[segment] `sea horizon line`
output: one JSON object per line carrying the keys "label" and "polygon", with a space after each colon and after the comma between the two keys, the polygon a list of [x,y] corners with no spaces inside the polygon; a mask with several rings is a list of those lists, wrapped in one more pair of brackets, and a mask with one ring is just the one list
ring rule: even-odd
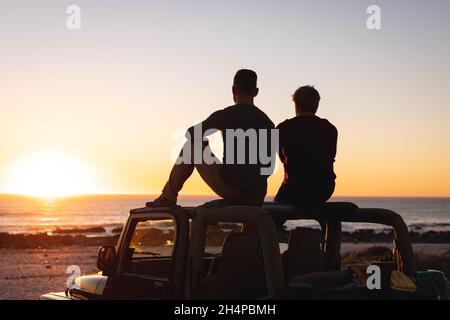
{"label": "sea horizon line", "polygon": [[[159,196],[159,193],[140,193],[96,193],[76,194],[72,195],[52,196],[46,196],[32,195],[13,193],[0,193],[0,197],[18,197],[40,199],[62,199],[82,197],[93,197],[97,196],[112,197],[142,197],[146,196],[150,198]],[[371,198],[375,199],[379,198],[400,199],[450,199],[450,195],[333,195],[330,200],[338,198]],[[212,194],[183,194],[179,195],[179,198],[194,197],[212,197],[221,198],[217,195],[210,193]],[[275,194],[270,194],[265,197],[270,198],[275,197]]]}

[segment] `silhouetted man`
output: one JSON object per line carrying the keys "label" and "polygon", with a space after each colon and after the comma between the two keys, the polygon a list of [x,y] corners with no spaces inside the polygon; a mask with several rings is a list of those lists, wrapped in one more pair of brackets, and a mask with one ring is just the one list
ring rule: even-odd
{"label": "silhouetted man", "polygon": [[[262,204],[267,190],[267,175],[261,174],[261,170],[266,164],[250,161],[259,152],[258,148],[260,137],[260,129],[270,130],[274,129],[274,125],[267,115],[254,105],[254,98],[258,95],[257,76],[255,72],[250,70],[239,70],[235,75],[232,90],[235,105],[213,113],[205,120],[187,131],[186,136],[188,140],[170,174],[169,180],[164,187],[161,196],[154,201],[146,204],[151,207],[169,207],[176,204],[178,194],[184,183],[191,175],[195,167],[202,178],[215,193],[231,204]],[[202,137],[212,133],[220,129],[224,142],[223,162],[219,161],[212,153],[206,140]],[[237,138],[233,133],[240,133],[247,132],[256,134],[256,138],[250,143],[251,138],[245,140],[243,144],[236,143]],[[179,163],[180,159],[184,163]]]}
{"label": "silhouetted man", "polygon": [[302,207],[312,207],[326,202],[334,192],[336,176],[333,169],[336,153],[338,131],[330,122],[315,115],[319,106],[320,98],[319,92],[312,86],[299,87],[293,95],[295,106],[296,117],[287,120],[278,125],[279,133],[279,156],[284,166],[285,173],[283,182],[275,198],[276,202],[284,203]]}

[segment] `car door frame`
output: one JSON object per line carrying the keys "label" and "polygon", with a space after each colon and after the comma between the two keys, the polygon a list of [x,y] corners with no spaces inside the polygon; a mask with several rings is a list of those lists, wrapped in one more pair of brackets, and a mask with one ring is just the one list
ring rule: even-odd
{"label": "car door frame", "polygon": [[186,264],[189,236],[189,216],[183,208],[179,207],[174,208],[144,208],[132,210],[128,220],[117,245],[117,260],[115,278],[114,282],[121,283],[120,279],[130,275],[125,273],[125,267],[127,262],[127,251],[129,247],[135,226],[138,222],[146,220],[173,220],[175,224],[174,238],[174,242],[171,259],[172,259],[171,266],[170,277],[166,278],[150,275],[136,275],[136,277],[141,277],[150,280],[154,280],[154,286],[161,284],[168,283],[171,288],[170,299],[183,299],[186,280]]}

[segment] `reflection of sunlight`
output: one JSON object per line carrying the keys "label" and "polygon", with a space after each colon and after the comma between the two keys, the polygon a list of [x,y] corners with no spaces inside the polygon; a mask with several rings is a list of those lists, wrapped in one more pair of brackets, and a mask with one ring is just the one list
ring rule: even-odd
{"label": "reflection of sunlight", "polygon": [[58,220],[58,218],[44,217],[45,218],[40,218],[41,221],[54,221]]}
{"label": "reflection of sunlight", "polygon": [[[33,154],[21,159],[15,163],[9,173],[9,181],[6,188],[12,193],[50,198],[64,196],[83,194],[94,192],[92,188],[92,175],[86,166],[75,158],[62,154],[50,152],[44,153]],[[52,206],[50,203],[49,207],[50,211]]]}
{"label": "reflection of sunlight", "polygon": [[55,217],[43,217],[38,220],[40,221],[39,226],[44,227],[48,227],[56,225],[59,219]]}

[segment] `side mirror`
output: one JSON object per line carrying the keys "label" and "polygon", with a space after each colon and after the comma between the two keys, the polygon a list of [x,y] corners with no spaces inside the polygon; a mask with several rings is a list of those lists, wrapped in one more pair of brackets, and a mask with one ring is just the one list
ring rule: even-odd
{"label": "side mirror", "polygon": [[99,249],[98,253],[97,262],[97,268],[102,271],[103,271],[103,275],[113,275],[115,271],[116,250],[114,246],[103,246]]}

